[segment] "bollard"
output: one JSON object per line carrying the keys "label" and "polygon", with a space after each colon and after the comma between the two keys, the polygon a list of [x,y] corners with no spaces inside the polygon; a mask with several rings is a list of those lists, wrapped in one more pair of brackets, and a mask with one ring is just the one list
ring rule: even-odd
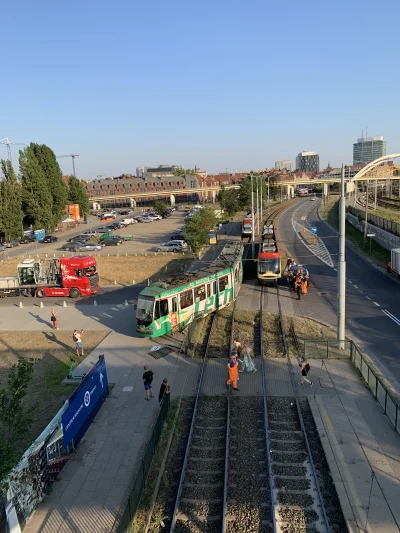
{"label": "bollard", "polygon": [[44,305],[42,301],[41,301],[39,306],[40,308],[44,308]]}
{"label": "bollard", "polygon": [[23,308],[23,305],[21,301],[19,304],[19,308]]}
{"label": "bollard", "polygon": [[114,281],[114,285],[117,285],[117,281],[115,279]]}
{"label": "bollard", "polygon": [[63,301],[63,307],[67,307],[67,305],[66,301]]}
{"label": "bollard", "polygon": [[98,301],[94,300],[93,305],[96,306],[97,306],[97,302]]}
{"label": "bollard", "polygon": [[135,280],[133,280],[132,283],[133,286],[135,284]]}

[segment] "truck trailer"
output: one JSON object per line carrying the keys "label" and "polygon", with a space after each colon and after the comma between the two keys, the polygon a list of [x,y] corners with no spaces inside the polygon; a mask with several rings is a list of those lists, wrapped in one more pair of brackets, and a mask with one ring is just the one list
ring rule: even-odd
{"label": "truck trailer", "polygon": [[391,260],[388,262],[387,269],[388,272],[397,276],[398,277],[400,277],[400,248],[396,248],[391,250]]}
{"label": "truck trailer", "polygon": [[34,296],[38,298],[49,296],[68,296],[74,299],[84,296],[88,296],[97,293],[100,288],[99,277],[97,271],[96,259],[92,256],[79,256],[42,261],[28,258],[17,265],[17,276],[0,277],[0,297],[13,296]]}

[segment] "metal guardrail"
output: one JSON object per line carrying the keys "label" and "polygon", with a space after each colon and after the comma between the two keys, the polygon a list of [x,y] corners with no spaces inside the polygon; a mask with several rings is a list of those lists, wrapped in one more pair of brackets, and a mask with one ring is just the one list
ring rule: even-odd
{"label": "metal guardrail", "polygon": [[145,486],[148,474],[150,470],[152,461],[156,451],[157,446],[161,433],[163,425],[168,413],[170,404],[170,396],[169,394],[164,397],[159,412],[152,428],[151,435],[145,448],[137,470],[133,478],[126,501],[125,506],[121,514],[117,515],[110,533],[126,533],[130,531],[132,522],[138,507],[143,490]]}

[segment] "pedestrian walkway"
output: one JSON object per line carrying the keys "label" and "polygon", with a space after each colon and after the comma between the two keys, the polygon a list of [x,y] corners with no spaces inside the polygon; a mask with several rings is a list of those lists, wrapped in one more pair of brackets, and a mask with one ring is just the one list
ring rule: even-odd
{"label": "pedestrian walkway", "polygon": [[[309,360],[311,370],[308,377],[313,381],[313,388],[307,384],[298,386],[299,394],[308,398],[317,428],[328,462],[333,479],[350,532],[383,533],[400,532],[400,437],[395,431],[379,405],[365,386],[350,361],[342,360]],[[280,396],[293,396],[286,359],[267,359],[265,371],[267,395]],[[293,362],[297,384],[301,381],[298,364]]]}

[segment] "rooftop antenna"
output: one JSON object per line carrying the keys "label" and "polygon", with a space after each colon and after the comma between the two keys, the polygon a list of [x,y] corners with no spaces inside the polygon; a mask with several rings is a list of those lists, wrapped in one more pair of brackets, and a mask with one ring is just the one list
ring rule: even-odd
{"label": "rooftop antenna", "polygon": [[365,138],[364,137],[364,131],[362,128],[362,132],[361,139]]}

